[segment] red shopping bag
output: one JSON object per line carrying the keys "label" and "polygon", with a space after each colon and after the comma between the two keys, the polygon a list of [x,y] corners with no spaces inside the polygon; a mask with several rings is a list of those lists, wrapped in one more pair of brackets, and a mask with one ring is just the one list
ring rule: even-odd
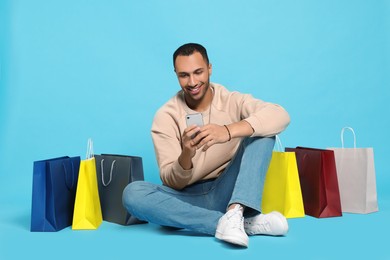
{"label": "red shopping bag", "polygon": [[342,216],[340,197],[335,161],[334,152],[330,150],[319,149],[303,147],[297,147],[295,148],[286,148],[285,151],[292,151],[296,153],[297,164],[302,192],[305,213],[308,215],[319,218]]}

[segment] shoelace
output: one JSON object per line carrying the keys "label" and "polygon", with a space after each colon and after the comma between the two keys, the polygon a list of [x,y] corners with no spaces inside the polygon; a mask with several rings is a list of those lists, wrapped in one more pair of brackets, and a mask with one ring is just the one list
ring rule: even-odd
{"label": "shoelace", "polygon": [[232,215],[228,217],[229,221],[233,224],[232,227],[233,228],[241,229],[244,230],[244,218],[241,216],[236,216],[236,215],[241,213],[238,211],[234,211]]}
{"label": "shoelace", "polygon": [[271,229],[270,225],[268,221],[264,222],[266,223],[260,223],[260,228],[262,232],[270,232],[271,230]]}
{"label": "shoelace", "polygon": [[245,221],[245,223],[249,228],[253,226],[254,225],[255,225],[260,229],[257,231],[264,232],[270,232],[271,230],[271,226],[269,222],[270,221],[264,220],[262,220],[262,221],[255,224],[254,224],[250,221]]}

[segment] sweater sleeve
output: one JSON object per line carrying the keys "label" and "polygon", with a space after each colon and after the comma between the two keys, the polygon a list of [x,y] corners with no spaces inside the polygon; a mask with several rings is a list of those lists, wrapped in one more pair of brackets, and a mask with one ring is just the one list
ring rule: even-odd
{"label": "sweater sleeve", "polygon": [[264,137],[273,136],[281,132],[286,129],[290,122],[290,117],[286,110],[282,106],[257,99],[253,98],[251,94],[241,94],[237,92],[233,92],[232,96],[236,101],[239,108],[237,111],[240,111],[240,116],[241,120],[247,121],[252,127],[254,131],[253,136],[260,136]]}
{"label": "sweater sleeve", "polygon": [[178,158],[181,153],[181,134],[179,131],[178,122],[166,111],[159,110],[156,114],[153,123],[151,132],[157,161],[160,171],[160,177],[163,183],[168,186],[180,190],[186,186],[192,177],[192,169],[188,170],[184,170],[178,162]]}

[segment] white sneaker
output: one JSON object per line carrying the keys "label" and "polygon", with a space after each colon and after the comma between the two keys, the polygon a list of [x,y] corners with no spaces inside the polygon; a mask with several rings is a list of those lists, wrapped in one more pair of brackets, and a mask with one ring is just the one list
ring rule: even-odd
{"label": "white sneaker", "polygon": [[245,247],[249,246],[248,245],[248,236],[244,229],[244,220],[242,212],[242,208],[240,205],[236,205],[233,209],[230,210],[222,216],[219,220],[216,231],[215,237],[226,242]]}
{"label": "white sneaker", "polygon": [[263,235],[280,236],[285,235],[288,231],[288,226],[287,219],[280,213],[276,211],[266,214],[260,214],[254,217],[244,219],[244,226],[245,230],[248,235]]}

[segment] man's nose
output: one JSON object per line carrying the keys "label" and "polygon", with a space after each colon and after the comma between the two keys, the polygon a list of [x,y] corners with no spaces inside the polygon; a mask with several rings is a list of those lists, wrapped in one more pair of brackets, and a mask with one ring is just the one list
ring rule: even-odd
{"label": "man's nose", "polygon": [[193,87],[194,86],[197,84],[196,81],[195,77],[193,76],[195,75],[189,75],[189,78],[188,85]]}

